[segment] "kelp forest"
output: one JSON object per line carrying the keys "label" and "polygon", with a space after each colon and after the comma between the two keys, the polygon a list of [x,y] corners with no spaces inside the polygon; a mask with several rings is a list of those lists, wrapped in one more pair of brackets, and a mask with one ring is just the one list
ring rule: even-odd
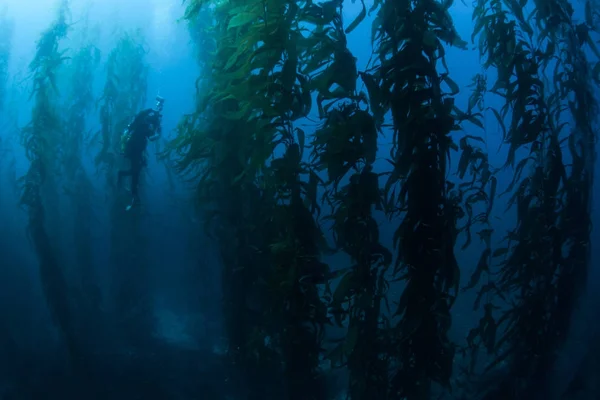
{"label": "kelp forest", "polygon": [[[19,15],[8,4],[0,14],[0,175],[1,278],[0,395],[1,399],[420,400],[578,400],[599,398],[600,328],[594,314],[597,307],[595,176],[600,84],[600,4],[593,0],[357,0],[185,0],[164,17],[163,0],[140,6],[141,27],[97,14],[104,4],[79,5],[61,0],[45,11],[51,15],[26,53]],[[142,115],[158,115],[158,135],[136,139]],[[169,69],[158,53],[186,60]],[[166,45],[165,38],[175,31],[181,36]],[[169,20],[153,31],[149,21]]]}

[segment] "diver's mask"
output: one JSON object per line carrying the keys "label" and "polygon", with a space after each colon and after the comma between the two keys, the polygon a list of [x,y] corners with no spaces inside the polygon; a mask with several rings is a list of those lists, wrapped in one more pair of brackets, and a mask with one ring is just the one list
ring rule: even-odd
{"label": "diver's mask", "polygon": [[156,108],[158,112],[162,111],[164,102],[165,99],[162,97],[157,95],[156,98]]}

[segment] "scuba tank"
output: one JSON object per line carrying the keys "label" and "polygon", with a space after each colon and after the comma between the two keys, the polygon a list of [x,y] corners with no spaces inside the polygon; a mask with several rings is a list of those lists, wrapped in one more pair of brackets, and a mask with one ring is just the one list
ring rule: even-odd
{"label": "scuba tank", "polygon": [[120,138],[120,150],[121,154],[126,154],[128,145],[131,139],[133,132],[142,124],[146,117],[146,112],[139,112],[124,130]]}
{"label": "scuba tank", "polygon": [[120,138],[120,150],[121,154],[126,154],[128,145],[131,139],[133,131],[138,129],[143,126],[147,123],[149,117],[156,115],[158,113],[160,119],[160,111],[162,108],[164,103],[164,99],[160,96],[156,96],[156,110],[151,109],[147,109],[139,113],[135,116],[133,121],[126,127],[122,134]]}
{"label": "scuba tank", "polygon": [[126,152],[127,146],[131,137],[131,131],[128,126],[122,134],[120,140],[120,148],[121,154],[125,154]]}

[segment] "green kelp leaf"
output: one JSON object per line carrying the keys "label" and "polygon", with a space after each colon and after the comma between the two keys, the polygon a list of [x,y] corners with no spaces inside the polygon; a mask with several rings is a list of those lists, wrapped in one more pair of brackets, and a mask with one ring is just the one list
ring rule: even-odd
{"label": "green kelp leaf", "polygon": [[351,32],[365,19],[366,15],[366,9],[365,5],[364,0],[361,0],[362,8],[361,12],[359,14],[353,22],[346,28],[345,33],[348,34]]}
{"label": "green kelp leaf", "polygon": [[492,107],[488,107],[488,110],[491,110],[496,118],[502,130],[503,136],[502,136],[504,141],[506,140],[507,136],[507,130],[504,122],[502,117],[498,111],[494,108]]}
{"label": "green kelp leaf", "polygon": [[443,77],[443,81],[448,85],[451,91],[450,95],[454,95],[458,94],[460,90],[458,84],[454,81],[447,75],[444,75]]}
{"label": "green kelp leaf", "polygon": [[462,290],[465,291],[474,288],[478,284],[480,279],[483,272],[489,272],[489,260],[491,252],[489,248],[484,250],[480,256],[480,258],[476,268],[471,277],[467,286]]}
{"label": "green kelp leaf", "polygon": [[483,123],[478,117],[480,117],[480,114],[478,113],[476,114],[472,114],[468,116],[467,120],[480,128],[484,130],[485,130],[485,127]]}
{"label": "green kelp leaf", "polygon": [[371,28],[371,44],[374,44],[381,36],[381,31],[380,33],[383,18],[378,14],[373,20]]}
{"label": "green kelp leaf", "polygon": [[375,77],[372,75],[365,72],[360,72],[359,74],[363,81],[366,87],[369,98],[369,105],[375,119],[378,130],[383,125],[384,120],[386,101],[383,94],[381,89]]}
{"label": "green kelp leaf", "polygon": [[239,47],[239,49],[230,56],[226,63],[223,70],[227,71],[233,67],[241,56],[242,54],[245,50],[243,47]]}
{"label": "green kelp leaf", "polygon": [[245,118],[251,110],[252,108],[252,103],[248,102],[246,102],[243,106],[238,109],[238,111],[233,111],[225,112],[223,115],[224,118],[231,120],[241,120]]}
{"label": "green kelp leaf", "polygon": [[231,18],[228,25],[228,30],[233,28],[238,27],[249,24],[257,20],[260,16],[255,13],[251,12],[240,12]]}
{"label": "green kelp leaf", "polygon": [[372,12],[379,8],[382,2],[382,0],[375,0],[373,3],[373,4],[369,10],[369,14],[370,16]]}
{"label": "green kelp leaf", "polygon": [[256,13],[264,6],[261,0],[256,1],[252,1],[244,2],[244,4],[235,7],[231,7],[231,3],[223,6],[227,8],[227,15],[233,17],[241,13],[246,12],[251,12]]}

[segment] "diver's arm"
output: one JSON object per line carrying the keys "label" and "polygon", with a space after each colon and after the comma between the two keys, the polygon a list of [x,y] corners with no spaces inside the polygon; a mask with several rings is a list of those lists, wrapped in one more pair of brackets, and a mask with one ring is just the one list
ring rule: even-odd
{"label": "diver's arm", "polygon": [[147,139],[150,141],[155,141],[161,136],[162,132],[162,128],[160,119],[159,118],[156,126],[154,135],[151,136]]}
{"label": "diver's arm", "polygon": [[155,141],[161,136],[162,132],[162,128],[160,119],[156,128],[155,133],[154,135],[149,137],[148,140],[153,141]]}

